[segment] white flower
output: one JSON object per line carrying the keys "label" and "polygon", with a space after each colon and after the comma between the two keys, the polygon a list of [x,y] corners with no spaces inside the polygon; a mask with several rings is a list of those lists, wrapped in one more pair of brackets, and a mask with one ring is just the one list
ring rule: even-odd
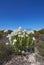
{"label": "white flower", "polygon": [[21,32],[18,32],[18,35],[21,35]]}
{"label": "white flower", "polygon": [[13,46],[15,44],[13,41]]}
{"label": "white flower", "polygon": [[18,35],[18,37],[21,37],[21,35]]}
{"label": "white flower", "polygon": [[33,39],[34,40],[35,40],[34,36]]}
{"label": "white flower", "polygon": [[17,36],[23,38],[25,36],[21,35],[19,35]]}
{"label": "white flower", "polygon": [[22,38],[25,36],[21,35],[21,39]]}
{"label": "white flower", "polygon": [[17,41],[15,38],[13,41],[13,46]]}
{"label": "white flower", "polygon": [[18,30],[14,30],[13,34],[14,32],[14,35],[16,35],[18,34]]}
{"label": "white flower", "polygon": [[27,37],[28,37],[27,33],[26,36]]}
{"label": "white flower", "polygon": [[20,49],[19,52],[21,51]]}
{"label": "white flower", "polygon": [[23,54],[26,52],[23,50],[22,53]]}
{"label": "white flower", "polygon": [[7,45],[10,43],[6,42],[6,46]]}
{"label": "white flower", "polygon": [[11,37],[9,37],[9,40],[11,40]]}
{"label": "white flower", "polygon": [[22,34],[25,35],[25,32]]}
{"label": "white flower", "polygon": [[15,38],[13,41],[14,43],[18,41],[16,40]]}

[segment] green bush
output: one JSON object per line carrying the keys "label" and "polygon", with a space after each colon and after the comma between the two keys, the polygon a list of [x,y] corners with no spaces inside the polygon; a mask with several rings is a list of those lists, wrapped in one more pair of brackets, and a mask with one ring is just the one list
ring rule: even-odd
{"label": "green bush", "polygon": [[[10,40],[10,48],[13,53],[18,54],[24,54],[27,50],[28,53],[28,49],[34,48],[34,42],[35,38],[33,41],[33,37],[34,38],[32,33],[28,34],[25,32],[20,31],[20,35],[19,32],[17,34],[13,35],[10,37],[9,36]],[[11,35],[11,34],[10,33],[10,35]],[[22,48],[22,49],[21,50],[21,48]],[[23,48],[24,48],[24,49],[23,50]],[[26,48],[26,51],[25,50]]]}

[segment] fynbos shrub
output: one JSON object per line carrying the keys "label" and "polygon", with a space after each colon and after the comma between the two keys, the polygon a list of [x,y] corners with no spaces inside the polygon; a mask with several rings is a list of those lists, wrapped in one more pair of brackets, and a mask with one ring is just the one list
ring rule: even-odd
{"label": "fynbos shrub", "polygon": [[22,30],[20,26],[18,29],[19,30],[16,30],[6,37],[9,37],[11,49],[13,53],[14,52],[17,54],[23,54],[30,49],[31,49],[31,52],[34,47],[34,41],[35,39],[33,35],[34,33],[34,31]]}

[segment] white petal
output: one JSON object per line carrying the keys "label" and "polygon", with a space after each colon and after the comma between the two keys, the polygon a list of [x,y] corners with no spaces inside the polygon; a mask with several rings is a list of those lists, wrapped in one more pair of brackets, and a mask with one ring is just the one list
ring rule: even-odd
{"label": "white petal", "polygon": [[16,42],[18,40],[14,39],[13,42]]}
{"label": "white petal", "polygon": [[10,43],[6,42],[6,46],[7,45]]}
{"label": "white petal", "polygon": [[22,55],[24,52],[25,51],[22,51]]}
{"label": "white petal", "polygon": [[34,36],[33,39],[34,40],[35,40]]}

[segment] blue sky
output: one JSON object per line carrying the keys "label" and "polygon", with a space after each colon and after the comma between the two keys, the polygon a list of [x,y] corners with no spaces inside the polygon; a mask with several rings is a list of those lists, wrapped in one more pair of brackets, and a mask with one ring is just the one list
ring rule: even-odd
{"label": "blue sky", "polygon": [[44,28],[44,0],[0,0],[0,29],[5,29],[3,30],[8,29],[14,29],[19,27],[20,26],[23,28],[29,29],[38,30],[42,28]]}

